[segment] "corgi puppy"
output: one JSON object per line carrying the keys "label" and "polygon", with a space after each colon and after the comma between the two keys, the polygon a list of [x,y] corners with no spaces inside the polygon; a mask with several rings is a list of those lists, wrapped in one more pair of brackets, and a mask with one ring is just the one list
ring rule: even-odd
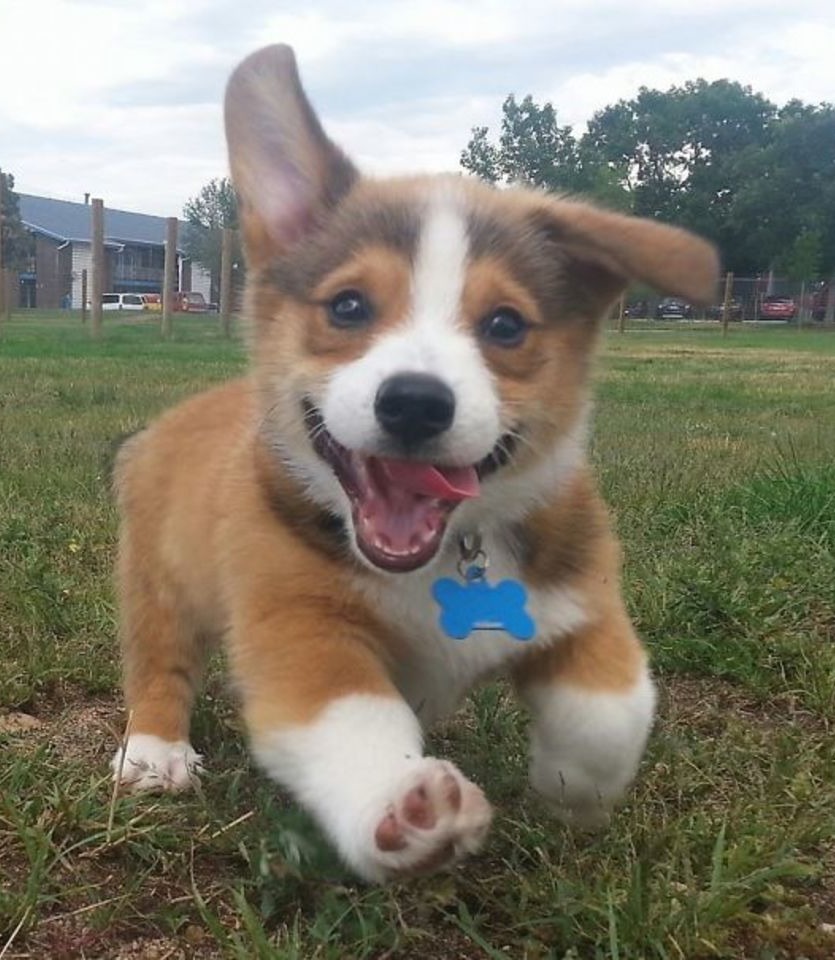
{"label": "corgi puppy", "polygon": [[125,788],[179,790],[196,781],[203,764],[189,742],[189,716],[213,641],[223,642],[255,758],[264,771],[311,812],[350,869],[375,883],[444,867],[481,846],[492,816],[485,794],[448,760],[423,754],[423,730],[482,680],[507,674],[530,711],[530,780],[562,819],[581,825],[600,823],[634,777],[653,719],[655,695],[644,650],[629,621],[619,586],[619,550],[586,462],[590,363],[601,320],[632,279],[692,300],[708,300],[718,273],[714,249],[685,231],[522,188],[499,189],[456,175],[377,180],[363,177],[326,135],[302,88],[291,49],[276,45],[250,55],[231,76],[224,103],[228,144],[248,266],[246,313],[252,326],[249,375],[183,402],[126,443],[118,456],[115,479],[121,516],[118,576],[125,695],[131,719],[125,743],[113,761],[114,775]]}

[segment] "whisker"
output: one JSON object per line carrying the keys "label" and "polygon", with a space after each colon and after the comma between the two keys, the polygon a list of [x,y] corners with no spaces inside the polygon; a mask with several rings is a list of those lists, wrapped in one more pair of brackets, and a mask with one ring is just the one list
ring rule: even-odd
{"label": "whisker", "polygon": [[539,452],[537,447],[530,438],[523,432],[519,430],[511,429],[506,432],[505,436],[499,442],[500,446],[503,442],[505,437],[513,440],[514,444],[524,445],[529,449],[536,453]]}

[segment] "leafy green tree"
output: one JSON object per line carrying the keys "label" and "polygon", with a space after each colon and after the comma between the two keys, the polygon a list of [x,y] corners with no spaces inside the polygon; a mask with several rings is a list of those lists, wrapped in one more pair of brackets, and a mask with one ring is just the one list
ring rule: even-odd
{"label": "leafy green tree", "polygon": [[569,126],[560,127],[552,104],[546,102],[541,108],[529,94],[519,104],[513,94],[504,101],[500,138],[498,144],[488,142],[488,128],[474,128],[472,140],[460,157],[464,168],[491,182],[522,182],[546,187],[551,190],[572,189],[578,166],[576,143]]}
{"label": "leafy green tree", "polygon": [[472,136],[466,148],[460,155],[460,164],[467,170],[486,182],[496,184],[503,178],[499,147],[488,140],[489,132],[489,127],[474,127],[472,131]]}
{"label": "leafy green tree", "polygon": [[519,103],[513,94],[503,102],[501,127],[498,142],[491,141],[489,127],[473,128],[471,138],[460,158],[461,166],[489,183],[525,183],[561,193],[583,193],[617,208],[629,208],[630,198],[615,164],[602,163],[576,140],[570,126],[559,126],[556,110],[551,103],[537,104],[529,94]]}
{"label": "leafy green tree", "polygon": [[737,247],[726,234],[731,230],[730,213],[734,193],[744,181],[736,162],[741,151],[762,148],[769,140],[777,108],[750,88],[728,80],[711,82],[701,79],[664,91],[642,88],[633,100],[623,100],[594,114],[583,141],[601,158],[623,170],[634,194],[635,213],[685,225],[706,235],[732,251]]}
{"label": "leafy green tree", "polygon": [[666,220],[676,220],[679,196],[684,178],[684,158],[675,134],[674,103],[658,91],[642,88],[637,98],[631,101],[622,101],[599,112],[590,121],[584,140],[584,147],[601,162],[612,163],[624,178],[624,186],[632,190],[634,211],[641,215],[659,217]]}
{"label": "leafy green tree", "polygon": [[25,228],[21,222],[18,197],[14,190],[14,178],[12,174],[0,171],[0,209],[3,213],[1,242],[2,246],[4,267],[11,270],[20,270],[25,268],[34,253],[34,241],[32,236]]}
{"label": "leafy green tree", "polygon": [[634,204],[634,192],[630,186],[623,166],[600,158],[593,147],[583,138],[578,144],[579,167],[575,191],[607,207],[624,212],[632,212]]}
{"label": "leafy green tree", "polygon": [[774,268],[795,277],[832,276],[835,271],[835,108],[828,104],[808,105],[794,99],[780,109],[750,87],[726,79],[710,82],[700,78],[664,91],[641,88],[636,97],[608,106],[594,114],[584,135],[577,140],[569,127],[559,127],[553,105],[538,106],[529,95],[519,104],[513,96],[504,102],[501,134],[497,143],[490,140],[488,128],[476,128],[461,160],[463,167],[491,182],[524,181],[552,190],[584,194],[607,205],[686,226],[716,241],[727,267],[739,276],[752,276]]}
{"label": "leafy green tree", "polygon": [[740,254],[763,269],[771,266],[799,268],[798,256],[815,260],[815,273],[831,276],[835,268],[835,108],[827,104],[812,107],[792,100],[779,114],[771,129],[768,143],[763,148],[742,150],[735,161],[739,184],[729,203],[729,220],[735,227],[736,237],[728,236],[728,242],[736,242]]}
{"label": "leafy green tree", "polygon": [[[212,178],[197,195],[186,202],[183,212],[187,225],[183,238],[183,246],[186,254],[211,274],[212,299],[217,301],[219,297],[222,239],[222,228],[238,229],[238,212],[236,195],[230,178]],[[243,270],[243,258],[236,232],[235,246],[233,250],[233,259]]]}
{"label": "leafy green tree", "polygon": [[811,229],[804,227],[780,262],[781,272],[790,279],[798,281],[819,279],[823,252],[823,240],[821,231],[815,227]]}

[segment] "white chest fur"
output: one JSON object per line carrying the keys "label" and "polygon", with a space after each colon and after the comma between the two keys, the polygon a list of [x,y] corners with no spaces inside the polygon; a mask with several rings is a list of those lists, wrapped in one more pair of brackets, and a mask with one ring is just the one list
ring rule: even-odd
{"label": "white chest fur", "polygon": [[[527,610],[536,623],[536,634],[530,641],[519,641],[502,630],[476,631],[461,641],[449,637],[439,626],[440,610],[432,595],[432,584],[441,577],[460,579],[457,569],[457,552],[453,544],[431,569],[398,576],[363,578],[361,588],[378,615],[406,640],[405,656],[395,665],[395,680],[402,694],[426,725],[454,709],[461,698],[480,678],[500,671],[532,646],[546,646],[586,623],[589,617],[584,597],[570,587],[528,588]],[[522,580],[518,562],[505,544],[486,533],[483,545],[490,562],[488,577],[493,584],[505,579]]]}

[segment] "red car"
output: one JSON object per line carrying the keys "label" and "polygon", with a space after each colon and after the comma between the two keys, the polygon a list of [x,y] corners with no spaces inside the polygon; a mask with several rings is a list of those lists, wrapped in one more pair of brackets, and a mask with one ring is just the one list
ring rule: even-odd
{"label": "red car", "polygon": [[771,295],[764,297],[760,305],[758,320],[774,320],[791,321],[796,317],[797,311],[797,305],[795,301],[792,297]]}
{"label": "red car", "polygon": [[201,313],[205,313],[209,311],[209,306],[202,293],[196,292],[178,292],[174,294],[173,309],[178,312]]}

